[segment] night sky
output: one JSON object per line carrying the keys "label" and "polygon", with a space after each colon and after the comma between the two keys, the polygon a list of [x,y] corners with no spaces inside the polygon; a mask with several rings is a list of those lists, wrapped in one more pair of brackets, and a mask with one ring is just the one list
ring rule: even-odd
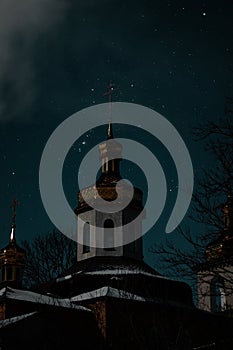
{"label": "night sky", "polygon": [[[114,97],[114,101],[132,102],[152,108],[163,115],[176,127],[189,149],[193,164],[196,180],[201,176],[200,168],[211,165],[211,160],[203,150],[203,145],[194,141],[191,134],[192,128],[204,120],[214,120],[224,115],[225,101],[226,96],[232,95],[233,29],[232,11],[233,7],[230,1],[158,1],[56,0],[1,0],[0,5],[0,184],[0,246],[6,244],[9,239],[11,219],[10,204],[15,196],[20,202],[17,213],[17,240],[30,239],[53,228],[40,199],[38,174],[41,155],[48,138],[55,128],[70,115],[86,107],[108,101],[105,94],[110,80],[114,81],[118,88]],[[136,130],[127,130],[119,125],[115,130],[115,136],[129,137],[143,143],[154,152],[160,160],[166,174],[169,191],[167,208],[156,226],[144,239],[144,248],[145,260],[152,264],[154,257],[147,252],[152,243],[165,237],[164,229],[168,213],[175,200],[177,185],[176,173],[171,160],[156,140],[151,140],[149,136]],[[65,163],[63,179],[67,197],[73,209],[77,206],[77,171],[80,160],[93,145],[103,141],[106,136],[105,129],[101,128],[97,130],[92,130],[77,141],[70,152]],[[133,177],[136,185],[144,189],[143,175],[132,166],[122,171],[129,179]],[[175,232],[171,238],[176,239]]]}

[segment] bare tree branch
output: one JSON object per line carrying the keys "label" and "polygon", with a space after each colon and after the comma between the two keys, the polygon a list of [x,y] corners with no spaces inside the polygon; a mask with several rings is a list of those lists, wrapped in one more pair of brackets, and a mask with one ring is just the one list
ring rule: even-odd
{"label": "bare tree branch", "polygon": [[65,236],[61,233],[57,231],[53,230],[53,231],[43,235],[36,236],[32,242],[24,241],[23,240],[22,245],[26,252],[26,265],[24,273],[24,285],[29,286],[36,284],[47,282],[52,279],[55,278],[71,266],[76,255],[76,243]]}
{"label": "bare tree branch", "polygon": [[[180,249],[171,239],[166,240],[165,244],[155,244],[150,248],[150,252],[158,255],[160,267],[170,275],[175,275],[179,278],[189,280],[191,285],[196,286],[196,268],[206,261],[206,246],[211,242],[218,238],[221,233],[224,229],[224,223],[222,210],[227,198],[229,191],[233,194],[233,100],[228,100],[228,114],[217,122],[208,121],[194,129],[194,136],[196,140],[204,140],[207,155],[211,156],[214,161],[214,166],[210,169],[204,169],[201,177],[198,181],[192,202],[192,210],[190,216],[191,220],[204,226],[204,230],[200,232],[192,233],[188,227],[179,227],[177,233],[183,240],[187,249]],[[232,294],[233,286],[233,271],[230,271],[226,265],[221,267],[218,274],[227,274],[226,281],[230,287]]]}

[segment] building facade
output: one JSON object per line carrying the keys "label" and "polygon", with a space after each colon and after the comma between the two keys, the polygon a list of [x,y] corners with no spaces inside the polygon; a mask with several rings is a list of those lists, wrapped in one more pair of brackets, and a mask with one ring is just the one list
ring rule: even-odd
{"label": "building facade", "polygon": [[223,208],[223,220],[224,226],[223,230],[219,233],[219,237],[208,245],[206,249],[206,261],[198,267],[198,271],[197,275],[198,279],[198,304],[201,309],[212,312],[222,312],[231,315],[233,310],[233,208],[231,191],[229,190],[226,203]]}
{"label": "building facade", "polygon": [[[122,146],[114,140],[111,122],[108,127],[107,142],[100,143],[100,159],[102,163],[102,171],[97,183],[81,190],[78,195],[78,205],[75,211],[78,221],[78,235],[77,260],[70,269],[45,285],[36,286],[31,290],[22,290],[21,286],[22,274],[13,274],[14,280],[4,277],[0,295],[1,320],[0,325],[0,347],[6,350],[19,348],[28,349],[58,349],[71,348],[73,344],[81,349],[105,349],[166,350],[229,349],[233,348],[233,340],[230,336],[232,329],[233,321],[224,315],[218,315],[198,309],[194,306],[191,289],[186,283],[164,277],[143,261],[141,231],[142,219],[142,192],[135,187],[133,196],[127,207],[114,214],[108,212],[104,213],[94,209],[91,204],[100,198],[113,202],[117,197],[119,203],[129,196],[123,182],[116,190],[117,183],[121,180],[120,169]],[[3,272],[9,266],[23,268],[25,256],[14,240],[1,251],[1,267]],[[117,228],[139,216],[139,219],[129,232],[124,230],[120,232],[120,238],[116,236]],[[124,235],[137,238],[128,244],[124,244]],[[105,229],[102,235],[98,235],[98,227]],[[12,252],[14,246],[14,259],[10,261],[9,256]],[[102,247],[95,247],[98,240],[102,243]],[[117,239],[121,240],[122,244],[115,245]],[[114,161],[109,155],[114,154]],[[9,282],[15,282],[14,286]]]}

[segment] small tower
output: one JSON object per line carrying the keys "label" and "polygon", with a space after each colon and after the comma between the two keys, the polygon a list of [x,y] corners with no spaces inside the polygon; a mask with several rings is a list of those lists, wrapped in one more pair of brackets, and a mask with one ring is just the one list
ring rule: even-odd
{"label": "small tower", "polygon": [[[142,249],[142,240],[141,236],[142,228],[142,215],[133,226],[126,228],[124,226],[133,220],[137,218],[143,209],[142,202],[142,191],[134,187],[133,199],[130,195],[125,186],[126,182],[123,181],[120,174],[120,162],[122,158],[122,145],[114,139],[112,123],[112,96],[115,90],[115,84],[110,81],[106,94],[109,98],[109,117],[107,133],[107,139],[99,145],[100,160],[102,165],[101,175],[95,184],[86,188],[80,190],[78,194],[78,206],[75,210],[78,220],[78,242],[83,242],[78,244],[78,248],[77,257],[78,261],[98,256],[126,256],[140,260],[143,258]],[[131,198],[131,202],[122,210],[111,213],[106,213],[98,211],[94,209],[94,202],[100,198],[110,202],[116,200],[119,204],[127,198]],[[121,243],[115,247],[116,227],[123,227],[123,229],[118,237]],[[101,240],[104,244],[105,248],[97,248],[95,243]],[[97,233],[96,227],[100,227],[104,229],[103,237]],[[125,236],[130,236],[132,242],[127,244],[123,244]],[[93,208],[85,202],[84,197],[89,199],[93,206]],[[122,179],[121,185],[118,188],[118,192],[116,192],[116,185]]]}
{"label": "small tower", "polygon": [[11,227],[10,240],[9,244],[0,251],[0,257],[1,279],[1,286],[9,286],[15,288],[21,288],[22,284],[23,271],[25,266],[25,252],[16,242],[16,238],[15,234],[16,228],[15,220],[16,216],[16,208],[18,204],[17,200],[14,199],[11,207],[13,208],[12,223]]}
{"label": "small tower", "polygon": [[[142,240],[141,236],[142,228],[142,219],[138,220],[132,228],[124,228],[124,225],[129,223],[137,217],[143,209],[142,202],[142,191],[134,186],[134,192],[132,200],[123,210],[113,213],[106,213],[100,212],[92,208],[85,202],[84,197],[87,196],[94,205],[96,199],[100,198],[110,202],[117,198],[119,202],[129,197],[129,193],[125,189],[124,182],[118,189],[118,194],[116,191],[116,185],[121,178],[120,171],[120,163],[122,156],[122,146],[114,139],[111,122],[109,122],[107,136],[108,143],[104,142],[99,145],[100,159],[102,163],[102,171],[100,176],[95,185],[82,189],[78,195],[78,206],[75,210],[76,215],[83,220],[78,220],[78,241],[84,244],[78,244],[77,260],[79,261],[97,256],[125,256],[141,260],[143,258],[142,253]],[[106,248],[95,248],[95,241],[97,238],[96,226],[108,229],[102,238],[105,243]],[[122,238],[121,237],[122,245],[114,247],[114,240],[115,228],[123,225]],[[129,235],[132,237],[141,237],[128,244],[123,244],[125,235]],[[109,153],[115,159],[109,159]]]}
{"label": "small tower", "polygon": [[233,309],[233,297],[232,293],[233,287],[233,206],[231,190],[229,185],[228,190],[226,204],[222,207],[223,217],[223,229],[220,233],[219,238],[209,243],[206,249],[206,262],[198,267],[198,297],[199,307],[207,311],[216,312],[221,312]]}
{"label": "small tower", "polygon": [[[99,145],[100,158],[102,165],[101,175],[95,184],[81,190],[78,194],[78,206],[75,210],[78,220],[78,248],[77,257],[78,261],[97,256],[126,256],[140,260],[143,258],[142,253],[142,240],[141,236],[142,228],[142,221],[143,217],[141,216],[137,223],[125,229],[124,225],[137,218],[143,209],[142,202],[142,191],[134,187],[133,199],[129,194],[123,180],[116,193],[116,186],[119,181],[122,180],[120,172],[120,163],[122,156],[122,145],[115,140],[113,135],[112,120],[112,95],[115,89],[115,85],[111,82],[109,83],[108,90],[104,95],[108,95],[109,99],[109,117],[106,141]],[[93,209],[95,201],[100,198],[110,202],[117,199],[118,203],[122,203],[126,198],[131,198],[131,202],[122,210],[111,213],[105,213]],[[122,231],[118,237],[121,243],[115,247],[114,242],[116,235],[116,227],[123,227]],[[96,248],[96,242],[101,240],[104,244],[105,248]],[[100,227],[106,229],[101,237],[97,231],[96,227]],[[124,237],[131,236],[132,243],[124,244]],[[84,197],[88,197],[93,206],[85,202]]]}
{"label": "small tower", "polygon": [[214,241],[209,243],[206,249],[206,257],[208,261],[212,261],[217,260],[230,258],[233,254],[233,208],[232,197],[230,189],[228,189],[227,198],[226,202],[222,209],[223,226],[224,226],[222,231],[218,239]]}

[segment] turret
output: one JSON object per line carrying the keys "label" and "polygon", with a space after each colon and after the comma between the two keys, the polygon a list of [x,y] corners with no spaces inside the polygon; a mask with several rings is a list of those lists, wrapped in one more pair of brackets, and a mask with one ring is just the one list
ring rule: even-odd
{"label": "turret", "polygon": [[223,259],[232,256],[233,250],[233,209],[232,196],[231,191],[229,186],[228,190],[226,203],[224,205],[222,209],[223,215],[223,223],[224,227],[218,239],[212,242],[207,246],[206,251],[207,260],[218,259]]}
{"label": "turret", "polygon": [[1,279],[1,286],[10,286],[16,288],[20,288],[22,285],[23,272],[25,265],[25,252],[16,242],[16,226],[15,222],[17,201],[14,199],[12,206],[13,208],[12,222],[11,227],[9,244],[0,251],[0,257]]}

